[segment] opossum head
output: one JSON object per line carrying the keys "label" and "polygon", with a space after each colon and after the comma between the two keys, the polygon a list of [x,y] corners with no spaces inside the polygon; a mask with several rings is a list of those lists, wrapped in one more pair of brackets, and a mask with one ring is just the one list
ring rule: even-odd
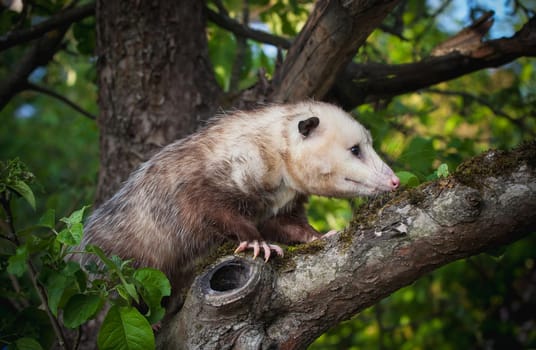
{"label": "opossum head", "polygon": [[384,163],[372,147],[372,139],[370,133],[352,117],[337,107],[328,104],[315,102],[299,104],[289,121],[288,130],[288,145],[286,158],[287,176],[287,183],[296,190],[303,193],[339,197],[352,197],[362,195],[372,195],[397,189],[400,182],[389,166]]}

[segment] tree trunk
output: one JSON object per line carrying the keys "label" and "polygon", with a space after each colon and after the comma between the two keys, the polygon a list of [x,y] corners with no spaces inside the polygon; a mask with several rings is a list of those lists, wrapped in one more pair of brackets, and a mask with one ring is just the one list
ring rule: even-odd
{"label": "tree trunk", "polygon": [[140,162],[146,160],[159,148],[194,131],[200,122],[211,116],[217,108],[220,94],[209,60],[205,30],[204,1],[110,1],[100,0],[96,8],[99,81],[99,98],[100,114],[98,120],[100,131],[100,172],[96,201],[97,205],[109,197]]}
{"label": "tree trunk", "polygon": [[266,264],[262,260],[232,256],[221,258],[196,278],[187,296],[183,308],[169,323],[164,325],[157,337],[158,348],[164,349],[303,349],[330,327],[348,318],[429,272],[454,260],[470,256],[514,241],[536,229],[536,141],[513,152],[490,151],[462,165],[454,175],[403,193],[391,199],[385,206],[375,205],[359,213],[351,226],[336,237],[303,245],[283,258],[277,258]]}

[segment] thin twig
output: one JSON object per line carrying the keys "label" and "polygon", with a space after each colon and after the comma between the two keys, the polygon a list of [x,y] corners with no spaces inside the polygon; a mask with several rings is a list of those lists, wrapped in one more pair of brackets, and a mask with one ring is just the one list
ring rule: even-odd
{"label": "thin twig", "polygon": [[228,17],[229,14],[227,10],[223,4],[221,0],[212,0],[211,2],[216,6],[220,14]]}
{"label": "thin twig", "polygon": [[[229,91],[233,92],[238,90],[244,62],[246,54],[247,46],[247,39],[242,36],[235,35],[237,44],[235,55],[235,59],[233,63],[230,80],[229,87]],[[244,27],[248,27],[249,21],[249,6],[247,0],[243,0],[242,17],[242,24]]]}
{"label": "thin twig", "polygon": [[206,7],[207,18],[217,25],[233,33],[233,34],[267,44],[286,49],[290,48],[291,42],[284,38],[262,31],[253,29],[243,25],[231,18],[221,13],[218,13]]}
{"label": "thin twig", "polygon": [[50,96],[57,99],[66,104],[78,112],[92,120],[96,120],[96,116],[87,111],[81,107],[77,104],[68,99],[64,96],[48,88],[44,87],[28,82],[27,85],[27,89],[39,92]]}
{"label": "thin twig", "polygon": [[81,339],[82,338],[82,334],[81,327],[79,326],[76,331],[76,336],[74,339],[74,343],[72,349],[75,350],[79,348]]}
{"label": "thin twig", "polygon": [[[11,274],[9,274],[9,278],[14,290],[16,294],[20,294],[21,292],[21,288],[19,282],[15,276]],[[22,306],[16,301],[11,299],[11,303],[21,312],[22,308],[26,308],[30,305],[28,301],[29,300],[23,299],[21,301]]]}

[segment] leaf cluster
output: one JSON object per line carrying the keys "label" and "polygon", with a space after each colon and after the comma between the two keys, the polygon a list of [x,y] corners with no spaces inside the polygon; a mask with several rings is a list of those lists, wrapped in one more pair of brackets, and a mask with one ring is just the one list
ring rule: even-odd
{"label": "leaf cluster", "polygon": [[[150,268],[135,269],[130,261],[121,260],[116,256],[109,257],[97,246],[80,247],[83,236],[83,219],[86,206],[56,221],[54,209],[47,210],[36,224],[20,230],[15,230],[14,219],[10,209],[10,200],[14,195],[21,196],[31,205],[35,207],[35,200],[28,182],[34,177],[20,160],[1,162],[0,195],[2,199],[4,217],[0,242],[0,279],[2,283],[0,290],[0,343],[7,345],[9,349],[48,348],[56,341],[65,349],[77,349],[77,338],[65,334],[80,333],[80,327],[104,313],[104,320],[98,334],[98,345],[100,349],[115,349],[119,348],[146,349],[154,348],[154,337],[151,325],[160,322],[165,311],[161,304],[162,297],[170,295],[170,283],[161,271]],[[99,265],[80,266],[76,257],[82,254],[92,254],[98,257]],[[57,340],[49,336],[55,333]],[[64,332],[64,328],[72,331]]]}

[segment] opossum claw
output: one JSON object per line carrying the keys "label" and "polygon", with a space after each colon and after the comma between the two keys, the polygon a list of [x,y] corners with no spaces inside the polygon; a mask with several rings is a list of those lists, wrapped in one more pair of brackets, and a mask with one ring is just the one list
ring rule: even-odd
{"label": "opossum claw", "polygon": [[253,243],[253,259],[256,259],[260,251],[259,242],[256,240],[254,240]]}
{"label": "opossum claw", "polygon": [[249,242],[247,241],[244,241],[240,242],[239,246],[235,249],[234,254],[236,254],[245,251],[248,247]]}
{"label": "opossum claw", "polygon": [[278,256],[283,257],[284,255],[283,249],[277,245],[273,244],[268,244],[268,245],[272,251],[273,249],[277,254]]}
{"label": "opossum claw", "polygon": [[242,241],[236,249],[234,253],[239,253],[244,251],[249,248],[253,249],[253,259],[257,258],[260,252],[260,248],[262,248],[264,253],[265,262],[267,262],[271,255],[271,250],[275,251],[277,255],[281,256],[285,255],[283,251],[278,245],[270,244],[264,241],[260,242],[256,240],[251,242],[247,241]]}
{"label": "opossum claw", "polygon": [[273,250],[275,251],[277,255],[282,257],[284,254],[283,250],[277,245],[273,244],[269,244],[264,241],[261,243],[264,250],[265,262],[269,262],[268,261],[271,255],[271,250]]}
{"label": "opossum claw", "polygon": [[162,324],[161,326],[161,322],[157,322],[157,323],[151,325],[151,327],[154,333],[156,333],[160,331]]}

